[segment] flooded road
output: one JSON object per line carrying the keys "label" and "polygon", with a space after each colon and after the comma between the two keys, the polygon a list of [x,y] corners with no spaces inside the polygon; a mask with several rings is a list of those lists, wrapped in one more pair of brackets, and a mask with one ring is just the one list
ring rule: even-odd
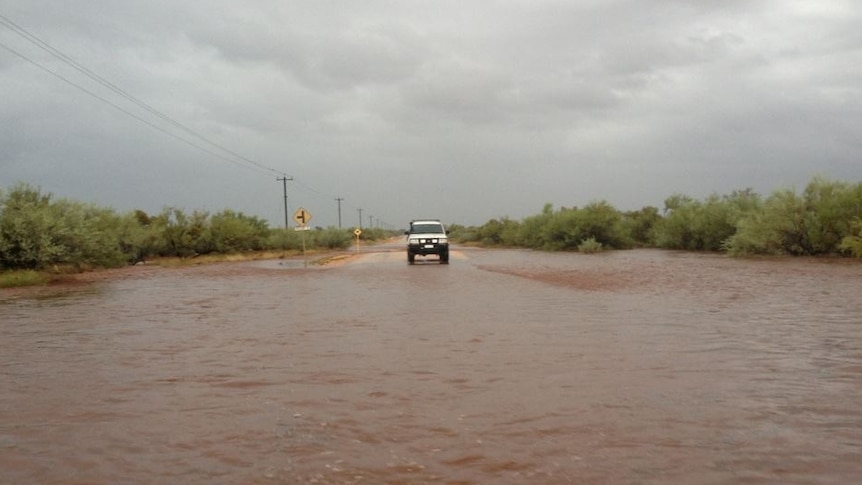
{"label": "flooded road", "polygon": [[851,261],[800,259],[731,259],[724,256],[640,250],[590,255],[463,249],[452,252],[452,264],[407,264],[404,252],[380,246],[342,264],[315,268],[269,261],[182,268],[129,267],[102,281],[35,291],[0,292],[0,483],[234,483],[649,484],[842,484],[862,482],[862,263]]}

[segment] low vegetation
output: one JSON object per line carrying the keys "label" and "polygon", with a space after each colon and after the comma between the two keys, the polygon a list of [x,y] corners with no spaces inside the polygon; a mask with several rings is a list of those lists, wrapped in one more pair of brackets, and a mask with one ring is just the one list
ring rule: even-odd
{"label": "low vegetation", "polygon": [[[605,201],[593,202],[583,207],[559,208],[546,204],[541,213],[517,221],[507,218],[493,219],[478,227],[450,225],[451,238],[458,243],[595,253],[607,249],[646,247],[698,251],[721,251],[731,255],[839,255],[862,258],[862,183],[853,184],[814,177],[800,194],[790,188],[776,191],[765,198],[748,189],[698,200],[678,193],[667,198],[662,209],[648,206],[636,211],[620,211]],[[58,200],[27,184],[18,184],[0,195],[0,287],[41,284],[49,278],[45,273],[135,264],[156,257],[193,258],[257,253],[301,251],[304,235],[296,231],[270,228],[265,220],[227,209],[214,214],[168,207],[153,216],[139,210],[124,214],[102,207],[64,199]],[[318,228],[304,232],[307,249],[347,249],[353,242],[352,229]],[[378,228],[364,228],[362,239],[375,241],[395,234]]]}
{"label": "low vegetation", "polygon": [[848,253],[857,258],[862,258],[862,219],[858,218],[854,218],[853,222],[851,222],[851,228],[852,234],[847,236],[842,239],[842,243],[839,245],[839,249]]}
{"label": "low vegetation", "polygon": [[561,208],[556,210],[547,203],[541,213],[518,221],[507,218],[493,219],[478,227],[451,226],[453,239],[459,242],[492,246],[592,252],[602,249],[621,249],[637,247],[649,247],[696,251],[720,251],[732,255],[837,255],[862,257],[862,183],[853,184],[818,178],[812,179],[801,193],[789,189],[779,190],[764,198],[750,190],[736,191],[726,195],[713,195],[701,201],[681,194],[675,194],[667,198],[662,209],[646,207],[636,211],[621,212],[604,201],[594,202],[581,208]]}
{"label": "low vegetation", "polygon": [[591,254],[601,252],[603,248],[601,243],[597,242],[594,238],[590,238],[585,240],[580,244],[578,246],[578,252],[586,254]]}
{"label": "low vegetation", "polygon": [[[92,268],[106,268],[132,264],[155,258],[173,257],[181,259],[200,258],[224,260],[225,255],[264,253],[282,254],[301,251],[303,247],[313,250],[347,249],[354,241],[352,229],[318,228],[301,233],[297,231],[271,228],[260,218],[229,210],[214,214],[198,211],[190,213],[170,206],[154,216],[138,210],[123,215],[111,209],[63,199],[54,200],[53,196],[26,184],[18,184],[0,196],[0,287],[19,286],[45,283],[49,278],[47,274],[59,271],[80,271]],[[378,228],[363,229],[362,237],[365,241],[388,237],[390,233]]]}
{"label": "low vegetation", "polygon": [[50,280],[49,275],[43,272],[32,270],[12,270],[10,271],[0,272],[0,288],[7,288],[29,286],[42,285],[47,284]]}

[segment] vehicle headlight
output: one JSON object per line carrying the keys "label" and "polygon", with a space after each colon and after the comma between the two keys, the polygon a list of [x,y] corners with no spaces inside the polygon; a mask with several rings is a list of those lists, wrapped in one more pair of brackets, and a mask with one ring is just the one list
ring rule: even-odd
{"label": "vehicle headlight", "polygon": [[418,238],[409,238],[408,240],[408,244],[418,244],[420,243],[420,239]]}
{"label": "vehicle headlight", "polygon": [[444,238],[439,238],[438,242],[441,244],[447,244],[448,242],[448,238]]}

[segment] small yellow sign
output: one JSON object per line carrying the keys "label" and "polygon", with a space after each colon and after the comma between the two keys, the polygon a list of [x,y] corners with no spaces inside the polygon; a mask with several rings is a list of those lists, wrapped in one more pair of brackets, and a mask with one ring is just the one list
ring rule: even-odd
{"label": "small yellow sign", "polygon": [[311,214],[303,208],[301,207],[294,213],[293,217],[294,221],[298,224],[304,226],[312,219]]}
{"label": "small yellow sign", "polygon": [[358,228],[354,230],[354,233],[357,238],[358,237],[362,234],[362,231]]}

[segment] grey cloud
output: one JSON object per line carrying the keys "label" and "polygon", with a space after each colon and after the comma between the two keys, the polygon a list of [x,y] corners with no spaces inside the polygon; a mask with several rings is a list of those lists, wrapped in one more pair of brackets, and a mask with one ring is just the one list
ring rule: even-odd
{"label": "grey cloud", "polygon": [[[545,202],[570,206],[602,198],[627,209],[657,203],[675,191],[699,196],[751,186],[762,193],[787,184],[802,185],[814,174],[859,178],[862,93],[861,8],[852,2],[721,1],[717,2],[607,0],[470,2],[297,1],[110,1],[72,2],[0,0],[0,11],[133,94],[214,141],[305,182],[291,187],[290,204],[306,203],[322,225],[334,223],[334,196],[346,197],[345,211],[361,207],[394,223],[420,214],[473,224],[502,215],[518,217],[539,211]],[[157,210],[164,204],[217,209],[229,206],[266,217],[277,224],[282,219],[280,186],[269,176],[217,158],[161,134],[0,50],[0,87],[4,92],[0,120],[15,127],[1,134],[0,185],[23,179],[65,196],[92,199],[118,207]],[[0,40],[115,102],[128,105],[1,27]],[[116,189],[111,179],[136,179],[126,190]]]}

